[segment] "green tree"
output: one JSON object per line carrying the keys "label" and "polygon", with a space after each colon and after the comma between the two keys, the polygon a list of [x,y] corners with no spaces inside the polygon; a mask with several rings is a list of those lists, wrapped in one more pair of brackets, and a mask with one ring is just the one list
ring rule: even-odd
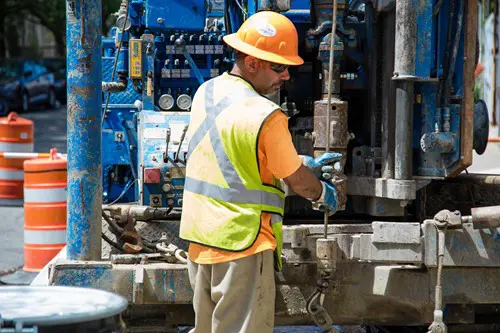
{"label": "green tree", "polygon": [[[21,18],[23,14],[26,10],[29,1],[4,0],[0,0],[0,58],[5,58],[7,55],[7,41],[13,41],[11,28],[12,30],[12,22],[17,21]],[[16,43],[10,47],[16,49]],[[14,41],[17,43],[17,40]]]}
{"label": "green tree", "polygon": [[[46,27],[53,35],[57,46],[57,52],[59,56],[64,56],[66,41],[65,43],[66,31],[65,25],[66,19],[66,1],[60,0],[23,0],[32,2],[28,9],[29,13],[37,19],[39,23]],[[103,34],[106,34],[110,28],[108,17],[119,9],[120,0],[102,0],[103,24],[102,28]]]}

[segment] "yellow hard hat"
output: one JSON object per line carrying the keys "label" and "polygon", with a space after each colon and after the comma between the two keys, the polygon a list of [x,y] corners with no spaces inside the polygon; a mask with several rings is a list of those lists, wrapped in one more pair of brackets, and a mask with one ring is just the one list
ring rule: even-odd
{"label": "yellow hard hat", "polygon": [[270,11],[263,11],[253,15],[244,22],[237,32],[223,37],[227,44],[236,50],[259,59],[279,64],[290,65],[300,65],[304,63],[303,59],[298,54],[298,36],[296,28],[288,18],[278,13]]}

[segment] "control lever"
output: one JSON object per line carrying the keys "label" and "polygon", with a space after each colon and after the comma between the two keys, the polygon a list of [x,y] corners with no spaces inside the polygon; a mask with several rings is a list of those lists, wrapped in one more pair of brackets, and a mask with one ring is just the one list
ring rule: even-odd
{"label": "control lever", "polygon": [[179,144],[176,155],[174,161],[176,164],[179,160],[179,155],[182,144],[185,138],[188,127],[188,125],[186,125],[183,129]]}
{"label": "control lever", "polygon": [[163,154],[163,159],[164,163],[168,163],[168,150],[171,134],[171,129],[169,128],[167,128],[166,139],[166,145],[165,152]]}

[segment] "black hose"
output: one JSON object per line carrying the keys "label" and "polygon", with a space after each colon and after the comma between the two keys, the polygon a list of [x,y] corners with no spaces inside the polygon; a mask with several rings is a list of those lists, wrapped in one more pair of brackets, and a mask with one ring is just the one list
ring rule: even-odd
{"label": "black hose", "polygon": [[434,11],[433,12],[433,16],[437,16],[439,13],[441,8],[444,1],[445,0],[439,0],[435,7]]}
{"label": "black hose", "polygon": [[229,1],[225,0],[227,1],[224,1],[224,23],[226,31],[226,34],[230,34],[232,33],[232,29],[231,24],[229,17]]}
{"label": "black hose", "polygon": [[123,228],[119,227],[117,223],[112,219],[109,218],[103,210],[102,215],[102,216],[106,221],[117,233],[122,234],[123,234],[124,231]]}
{"label": "black hose", "polygon": [[454,76],[455,68],[460,40],[462,31],[464,11],[464,0],[459,0],[459,4],[457,20],[457,28],[455,32],[455,36],[454,43],[451,54],[451,59],[450,61],[448,74],[445,81],[444,92],[444,102],[445,107],[449,106],[450,102],[450,98],[452,86],[452,81]]}
{"label": "black hose", "polygon": [[[118,61],[119,54],[122,46],[123,40],[123,38],[125,34],[125,27],[128,19],[129,9],[130,8],[129,4],[129,0],[123,0],[120,7],[122,8],[126,1],[126,6],[125,17],[121,30],[121,34],[119,43],[116,51],[114,60],[113,69],[110,82],[113,82],[116,71],[116,69]],[[106,98],[105,107],[102,114],[101,124],[101,128],[104,124],[104,121],[106,117],[106,113],[108,110],[108,106],[111,94],[111,92],[108,92]]]}
{"label": "black hose", "polygon": [[143,242],[143,244],[142,251],[140,252],[147,253],[155,253],[157,252],[155,248],[154,250],[149,247],[145,246]]}
{"label": "black hose", "polygon": [[444,92],[445,88],[446,80],[448,76],[450,59],[449,60],[450,55],[449,54],[451,47],[451,38],[453,26],[453,22],[455,7],[455,0],[450,0],[450,9],[447,36],[445,52],[444,61],[444,75],[445,79],[439,84],[438,93],[438,97],[437,102],[439,107],[443,107],[444,102],[443,97]]}
{"label": "black hose", "polygon": [[116,249],[122,252],[124,252],[123,251],[116,242],[112,241],[108,236],[103,233],[101,235],[104,240],[110,245]]}

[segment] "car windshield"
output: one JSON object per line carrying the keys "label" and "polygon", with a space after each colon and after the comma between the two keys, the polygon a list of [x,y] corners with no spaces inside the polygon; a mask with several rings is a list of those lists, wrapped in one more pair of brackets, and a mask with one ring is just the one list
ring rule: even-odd
{"label": "car windshield", "polygon": [[48,71],[54,73],[57,80],[58,79],[65,79],[66,75],[66,67],[65,69],[66,64],[65,59],[62,59],[54,58],[52,59],[44,59],[40,62],[47,67]]}
{"label": "car windshield", "polygon": [[0,81],[10,81],[19,77],[21,72],[21,67],[22,63],[18,61],[6,60],[0,60]]}

